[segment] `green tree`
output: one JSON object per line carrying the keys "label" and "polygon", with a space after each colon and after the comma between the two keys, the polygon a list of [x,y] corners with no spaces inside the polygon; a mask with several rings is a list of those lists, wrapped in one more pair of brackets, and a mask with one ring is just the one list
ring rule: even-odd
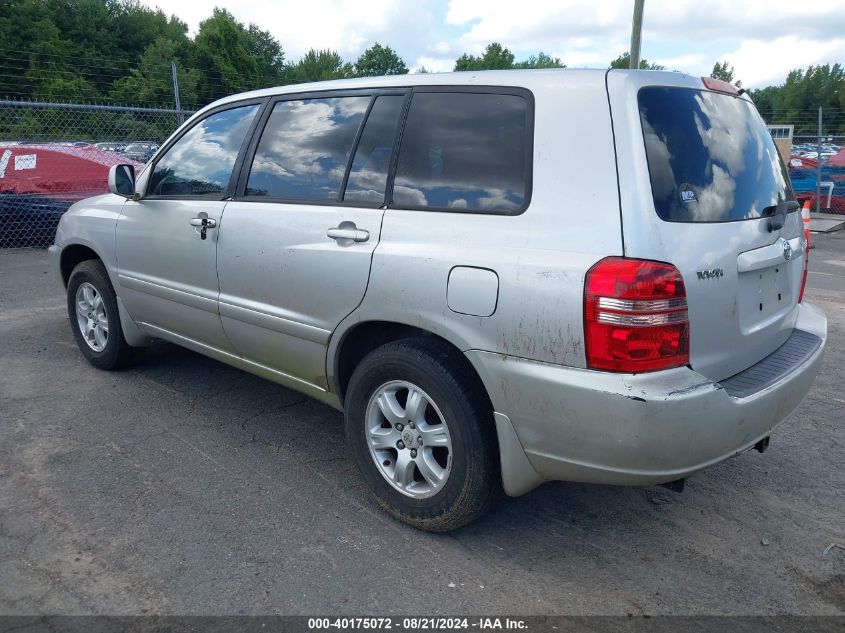
{"label": "green tree", "polygon": [[354,70],[351,64],[345,63],[336,51],[311,49],[295,64],[288,68],[287,77],[291,83],[301,83],[346,78],[354,76]]}
{"label": "green tree", "polygon": [[52,102],[95,102],[100,100],[100,93],[92,83],[81,77],[75,77],[51,72],[50,68],[29,72],[27,76],[38,82],[33,88],[31,96],[34,100]]}
{"label": "green tree", "polygon": [[137,64],[144,50],[160,36],[179,42],[183,50],[187,43],[187,27],[178,20],[143,6],[136,0],[3,0],[0,4],[0,39],[4,53],[4,63],[0,73],[0,94],[28,98],[49,98],[59,100],[98,100],[108,93],[113,82]]}
{"label": "green tree", "polygon": [[268,33],[251,24],[248,29],[224,9],[215,8],[211,17],[201,22],[191,50],[194,64],[204,75],[199,94],[202,103],[230,94],[275,85],[283,82],[284,72],[284,55],[280,44]]}
{"label": "green tree", "polygon": [[250,24],[247,30],[246,48],[248,55],[256,59],[258,63],[256,81],[259,87],[269,87],[277,85],[283,82],[285,72],[284,53],[282,46],[268,31],[261,30],[255,24]]}
{"label": "green tree", "polygon": [[[625,52],[618,56],[617,58],[610,62],[610,68],[617,69],[628,69],[630,65],[630,52]],[[639,64],[639,69],[650,70],[665,70],[665,66],[655,63],[647,62],[649,61],[641,57]]]}
{"label": "green tree", "polygon": [[776,104],[779,98],[781,88],[776,86],[769,86],[761,89],[748,91],[754,101],[756,107],[763,119],[769,122],[776,122],[773,115],[775,110]]}
{"label": "green tree", "polygon": [[369,76],[396,75],[405,74],[409,71],[403,59],[397,55],[395,51],[388,46],[383,46],[377,42],[375,44],[364,51],[357,60],[354,66],[355,75],[360,77]]}
{"label": "green tree", "polygon": [[100,0],[79,0],[72,2],[65,0],[46,0],[53,21],[61,32],[63,45],[66,54],[77,57],[82,56],[91,56],[109,59],[124,60],[124,56],[120,50],[117,41],[113,39],[111,31],[112,19],[107,3]]}
{"label": "green tree", "polygon": [[171,40],[176,46],[175,54],[182,55],[186,53],[189,42],[187,25],[174,16],[168,17],[159,9],[154,11],[143,5],[137,0],[126,0],[109,3],[110,25],[110,39],[119,43],[119,48],[130,62],[137,62],[152,43],[160,39]]}
{"label": "green tree", "polygon": [[551,56],[541,51],[536,56],[534,55],[529,56],[525,61],[517,62],[513,68],[530,69],[555,68],[565,68],[566,66],[559,58]]}
{"label": "green tree", "polygon": [[740,88],[742,83],[739,79],[735,81],[735,69],[729,62],[725,61],[721,62],[716,62],[711,72],[710,77],[732,83]]}
{"label": "green tree", "polygon": [[456,60],[454,71],[469,71],[503,69],[510,69],[514,67],[514,56],[512,52],[495,41],[487,46],[483,55],[476,56],[465,54]]}
{"label": "green tree", "polygon": [[51,11],[47,3],[34,0],[12,0],[3,2],[0,14],[0,39],[3,48],[10,52],[4,55],[6,63],[20,59],[26,62],[29,53],[60,54],[66,53],[62,33],[55,22]]}
{"label": "green tree", "polygon": [[768,123],[794,124],[796,134],[814,134],[817,129],[816,116],[819,105],[827,112],[825,128],[828,133],[845,133],[845,119],[841,115],[845,101],[842,96],[845,92],[845,68],[839,63],[807,67],[803,69],[795,69],[789,72],[783,84],[749,91],[760,113]]}
{"label": "green tree", "polygon": [[[175,105],[172,81],[171,63],[178,58],[177,51],[178,45],[170,40],[160,38],[146,48],[137,68],[132,69],[128,75],[116,81],[111,92],[111,100],[121,104],[171,108]],[[201,79],[201,73],[195,69],[187,69],[177,61],[177,78],[179,86],[181,107],[185,109],[196,109],[199,105],[197,90]]]}

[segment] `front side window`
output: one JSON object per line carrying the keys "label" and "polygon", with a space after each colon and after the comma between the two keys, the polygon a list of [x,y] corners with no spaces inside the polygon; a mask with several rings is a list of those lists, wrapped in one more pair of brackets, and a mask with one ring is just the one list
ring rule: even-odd
{"label": "front side window", "polygon": [[529,195],[529,107],[525,97],[507,94],[453,92],[419,92],[413,96],[401,143],[392,199],[394,205],[402,208],[514,214],[523,209]]}
{"label": "front side window", "polygon": [[210,115],[195,125],[173,144],[157,162],[149,180],[147,196],[198,196],[222,199],[225,195],[239,151],[260,105],[249,105],[221,111]]}
{"label": "front side window", "polygon": [[338,199],[349,156],[359,127],[370,102],[370,96],[355,97],[339,97],[281,101],[276,104],[269,118],[255,154],[247,182],[246,195],[291,200],[317,200],[330,201]]}

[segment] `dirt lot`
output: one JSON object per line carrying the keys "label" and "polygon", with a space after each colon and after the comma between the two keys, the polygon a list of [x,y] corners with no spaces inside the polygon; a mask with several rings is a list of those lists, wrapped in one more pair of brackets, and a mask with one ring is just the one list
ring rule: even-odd
{"label": "dirt lot", "polygon": [[816,237],[807,296],[828,313],[830,338],[823,371],[802,407],[775,434],[767,454],[748,453],[691,478],[683,495],[663,489],[551,484],[504,503],[491,515],[451,535],[423,534],[387,518],[370,501],[345,451],[340,414],[293,392],[164,343],[133,369],[110,374],[90,367],[76,349],[67,320],[63,296],[41,251],[0,251],[0,613],[11,614],[237,614],[442,614],[845,614],[845,549],[827,546],[845,541],[845,233]]}

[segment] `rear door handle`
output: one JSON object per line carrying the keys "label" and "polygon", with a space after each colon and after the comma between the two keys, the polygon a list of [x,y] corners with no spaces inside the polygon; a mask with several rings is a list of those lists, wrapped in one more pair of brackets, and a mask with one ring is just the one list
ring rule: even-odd
{"label": "rear door handle", "polygon": [[344,222],[338,227],[328,229],[327,236],[332,239],[339,240],[348,240],[354,242],[366,242],[369,238],[370,235],[368,231],[361,229],[357,229],[353,223]]}
{"label": "rear door handle", "polygon": [[190,225],[196,227],[204,227],[208,229],[215,228],[217,224],[215,219],[211,218],[195,217],[190,220]]}
{"label": "rear door handle", "polygon": [[206,212],[201,212],[195,217],[189,220],[189,224],[197,229],[202,240],[207,240],[207,230],[215,228],[217,225],[216,219],[210,218]]}

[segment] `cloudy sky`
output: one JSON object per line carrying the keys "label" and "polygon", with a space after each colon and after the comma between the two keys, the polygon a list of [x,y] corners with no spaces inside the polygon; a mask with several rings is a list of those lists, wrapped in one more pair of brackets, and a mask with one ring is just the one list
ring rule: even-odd
{"label": "cloudy sky", "polygon": [[[296,60],[311,47],[336,49],[346,59],[354,60],[360,52],[375,41],[393,47],[413,70],[421,65],[432,71],[452,71],[454,60],[464,52],[479,53],[490,41],[499,41],[514,52],[518,60],[542,50],[561,58],[570,67],[606,67],[608,61],[629,48],[632,0],[217,0],[216,5],[224,7],[243,22],[253,22],[272,33],[283,45],[288,60]],[[790,69],[818,63],[845,62],[845,0],[645,0],[642,55],[671,68],[698,75],[708,74],[716,60],[730,60],[745,87],[758,87],[781,82]],[[194,33],[200,21],[209,15],[213,4],[205,0],[143,0],[185,21]]]}

